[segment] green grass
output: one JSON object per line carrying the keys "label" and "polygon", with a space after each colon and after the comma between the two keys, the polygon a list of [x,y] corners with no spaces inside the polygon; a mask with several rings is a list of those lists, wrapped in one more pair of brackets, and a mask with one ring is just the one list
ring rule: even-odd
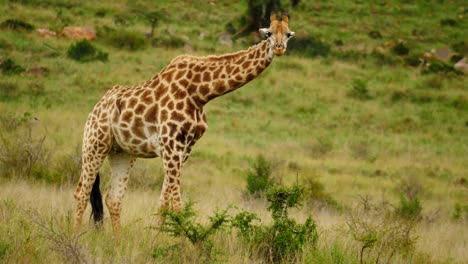
{"label": "green grass", "polygon": [[[362,196],[384,199],[398,206],[400,196],[397,184],[410,177],[417,178],[423,190],[419,197],[423,218],[431,218],[418,229],[420,238],[416,244],[420,263],[456,263],[466,259],[466,236],[459,235],[467,217],[453,220],[454,206],[466,208],[468,197],[466,190],[468,155],[468,99],[465,76],[451,72],[423,74],[420,68],[405,65],[406,55],[395,55],[390,48],[401,39],[409,49],[409,55],[418,57],[434,48],[449,46],[466,53],[466,3],[462,1],[389,1],[383,2],[335,0],[304,2],[291,11],[290,28],[307,43],[312,39],[327,48],[322,56],[291,49],[282,58],[275,58],[271,66],[259,77],[241,89],[210,102],[206,107],[209,129],[195,146],[191,157],[182,169],[183,196],[199,199],[202,212],[212,212],[221,201],[252,208],[261,215],[267,215],[257,200],[245,200],[246,178],[250,160],[260,155],[272,162],[272,176],[286,184],[319,176],[327,194],[344,208],[350,208]],[[97,49],[109,54],[107,62],[79,63],[67,58],[67,50],[73,41],[61,37],[41,38],[34,32],[0,29],[0,60],[10,58],[27,72],[13,74],[0,74],[0,110],[2,119],[10,115],[22,116],[26,112],[36,119],[36,132],[47,131],[46,147],[52,153],[48,170],[72,170],[67,165],[58,166],[68,157],[76,156],[82,140],[82,128],[92,107],[113,84],[138,84],[152,77],[174,57],[181,54],[202,55],[226,53],[248,48],[254,41],[248,36],[237,39],[232,46],[220,45],[219,37],[229,22],[237,26],[245,10],[245,1],[225,1],[190,3],[167,1],[116,1],[109,3],[90,1],[0,1],[0,23],[8,19],[21,20],[34,26],[60,30],[65,26],[93,26],[99,31],[106,28],[138,34],[152,30],[147,14],[160,13],[152,40],[137,37],[138,49],[115,45],[103,36],[92,42]],[[87,258],[121,262],[151,259],[149,241],[161,239],[163,245],[169,247],[172,239],[145,233],[147,215],[130,209],[134,204],[143,211],[145,207],[129,195],[122,210],[131,216],[124,219],[129,237],[128,243],[116,242],[116,248],[123,251],[115,256],[111,233],[90,231],[80,242]],[[10,216],[1,218],[0,259],[15,262],[43,262],[50,246],[38,234],[38,227],[4,204],[2,210]],[[307,263],[355,263],[358,250],[350,237],[339,233],[348,212],[331,212],[315,209],[317,225],[325,234],[319,238],[319,250],[303,257]],[[139,160],[129,185],[134,197],[143,197],[155,209],[161,180],[161,160]],[[62,221],[56,228],[69,228],[65,218],[74,208],[69,180],[57,181],[49,186],[40,185],[43,180],[30,180],[36,184],[19,183],[24,196],[40,195],[38,189],[62,193],[55,201],[68,197],[55,214],[43,213],[42,217]],[[229,242],[221,255],[228,262],[249,262],[248,253],[235,257],[236,248],[241,248],[235,237],[217,237],[214,241]],[[13,194],[1,192],[0,201],[33,210],[40,206],[25,202]],[[46,67],[48,75],[35,77],[26,71],[32,67]],[[189,262],[190,248],[180,256],[172,255],[174,262]],[[22,230],[21,222],[27,227],[23,237],[17,238],[3,235]],[[109,184],[109,167],[106,163],[103,169],[104,190]],[[15,186],[12,175],[0,175],[6,186]],[[448,242],[444,249],[437,249],[438,236]],[[58,253],[49,258],[51,262],[61,262]],[[371,31],[380,32],[381,38],[369,37]],[[384,49],[384,54],[376,55],[375,49]],[[19,251],[15,248],[24,242],[26,246]]]}

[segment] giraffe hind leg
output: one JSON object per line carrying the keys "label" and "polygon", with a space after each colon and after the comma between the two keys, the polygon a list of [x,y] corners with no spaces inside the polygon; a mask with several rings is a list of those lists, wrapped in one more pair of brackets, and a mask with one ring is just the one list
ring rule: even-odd
{"label": "giraffe hind leg", "polygon": [[[105,155],[96,155],[94,156],[85,154],[84,152],[83,157],[82,170],[79,182],[74,194],[76,205],[75,221],[74,226],[75,231],[77,231],[82,221],[83,214],[86,209],[92,190],[95,185],[96,179],[98,174],[97,173],[105,158]],[[93,195],[93,198],[96,198],[96,190]],[[98,182],[95,188],[98,188]],[[97,206],[96,202],[94,206]]]}
{"label": "giraffe hind leg", "polygon": [[94,221],[95,225],[99,228],[102,226],[103,218],[104,214],[103,209],[102,195],[100,189],[100,177],[99,173],[97,173],[95,181],[92,187],[91,193],[90,196],[90,200],[92,208],[92,214]]}
{"label": "giraffe hind leg", "polygon": [[114,231],[114,233],[118,233],[120,229],[120,218],[122,205],[122,201],[126,190],[130,171],[133,166],[135,162],[135,158],[123,152],[115,153],[110,152],[109,157],[109,162],[111,167],[112,173],[112,178],[111,187],[106,196],[105,201],[111,217],[112,226]]}

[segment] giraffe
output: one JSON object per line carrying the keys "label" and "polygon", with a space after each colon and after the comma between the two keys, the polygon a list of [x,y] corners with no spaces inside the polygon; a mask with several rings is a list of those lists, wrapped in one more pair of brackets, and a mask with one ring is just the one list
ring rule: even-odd
{"label": "giraffe", "polygon": [[288,27],[288,16],[283,14],[280,21],[274,13],[270,17],[270,27],[259,29],[266,39],[246,50],[220,56],[197,57],[185,55],[176,57],[163,69],[148,81],[132,86],[113,86],[97,103],[89,115],[84,130],[82,150],[82,169],[80,179],[74,194],[76,203],[75,230],[81,225],[83,214],[90,199],[95,222],[98,226],[103,219],[103,207],[99,184],[99,176],[98,171],[107,156],[111,169],[111,186],[105,198],[105,203],[109,211],[113,232],[118,233],[120,229],[121,204],[126,190],[129,173],[137,158],[150,158],[161,157],[163,162],[164,178],[160,198],[159,210],[171,209],[179,211],[182,205],[180,181],[180,173],[182,165],[189,157],[193,146],[202,136],[207,128],[207,122],[204,107],[210,100],[233,91],[251,81],[268,67],[275,55],[280,56],[285,53],[288,40],[295,35]]}

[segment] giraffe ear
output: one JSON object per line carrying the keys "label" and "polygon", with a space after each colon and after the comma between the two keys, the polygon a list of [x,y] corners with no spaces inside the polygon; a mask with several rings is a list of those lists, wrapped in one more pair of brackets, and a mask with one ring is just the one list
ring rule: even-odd
{"label": "giraffe ear", "polygon": [[271,13],[270,18],[270,23],[274,21],[277,21],[277,17],[275,13],[273,13],[275,12]]}
{"label": "giraffe ear", "polygon": [[271,36],[271,32],[270,32],[269,28],[263,28],[259,29],[259,31],[260,32],[262,36],[267,38]]}

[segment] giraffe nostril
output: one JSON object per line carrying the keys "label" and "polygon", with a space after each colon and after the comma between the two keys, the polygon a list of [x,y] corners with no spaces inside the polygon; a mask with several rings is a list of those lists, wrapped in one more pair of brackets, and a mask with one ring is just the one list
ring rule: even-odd
{"label": "giraffe nostril", "polygon": [[279,48],[283,48],[283,44],[278,43],[274,45],[276,46],[275,47],[279,49]]}

